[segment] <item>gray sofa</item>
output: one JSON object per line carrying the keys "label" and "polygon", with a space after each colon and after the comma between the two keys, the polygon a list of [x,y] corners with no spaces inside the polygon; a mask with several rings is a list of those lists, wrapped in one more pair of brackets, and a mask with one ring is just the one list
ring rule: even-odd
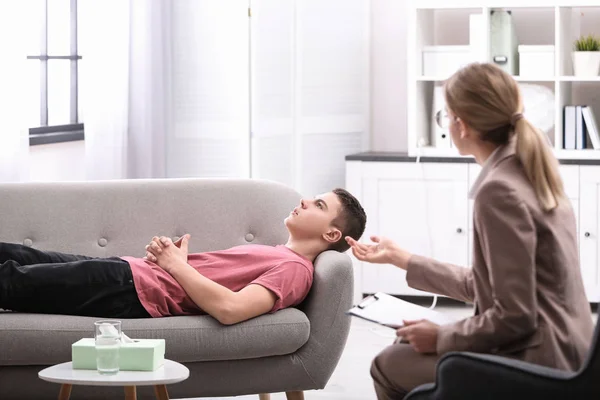
{"label": "gray sofa", "polygon": [[[191,233],[190,252],[197,252],[220,249],[247,243],[271,245],[285,243],[288,234],[282,221],[298,203],[301,195],[289,188],[272,182],[256,180],[187,178],[178,179],[45,183],[0,184],[0,241],[24,244],[35,248],[95,256],[144,255],[144,247],[153,235],[181,236],[185,233]],[[348,254],[327,251],[316,259],[314,284],[308,297],[298,308],[290,308],[230,326],[223,326],[210,316],[183,316],[153,319],[123,320],[123,331],[133,338],[166,338],[166,357],[184,363],[190,370],[190,377],[184,382],[167,386],[171,398],[212,397],[324,389],[337,364],[348,337],[350,320],[344,313],[351,305],[353,289],[352,263]],[[20,399],[56,399],[60,386],[40,380],[36,374],[47,366],[71,360],[70,345],[81,337],[93,337],[93,322],[98,318],[1,312],[0,317],[0,398],[7,400]],[[124,389],[111,387],[96,388],[73,386],[72,399],[122,398]],[[138,398],[154,398],[152,388],[139,387]]]}

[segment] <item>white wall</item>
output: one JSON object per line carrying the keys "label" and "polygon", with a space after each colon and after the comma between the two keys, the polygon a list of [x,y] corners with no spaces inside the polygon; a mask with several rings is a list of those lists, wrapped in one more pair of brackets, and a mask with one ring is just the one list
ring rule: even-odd
{"label": "white wall", "polygon": [[[406,21],[408,0],[372,0],[371,9],[371,151],[407,151],[406,100]],[[84,179],[84,148],[83,141],[63,144],[36,146],[31,147],[31,180],[75,180]],[[544,43],[551,40],[546,29],[544,34],[535,33],[539,31],[524,28],[551,23],[553,16],[551,12],[546,13],[535,19],[531,11],[522,10],[514,15],[518,33],[529,44]],[[452,18],[444,19],[436,31],[436,35],[441,38],[441,42],[463,41],[468,32],[467,27],[458,23]],[[583,24],[581,33],[598,32],[591,25],[593,21],[597,21],[600,14],[599,9],[593,9],[587,17],[588,22]],[[590,103],[600,102],[599,93],[585,93],[590,96],[580,95],[581,101],[585,100]]]}
{"label": "white wall", "polygon": [[85,152],[84,141],[76,141],[62,143],[43,145],[30,146],[30,181],[74,181],[85,180]]}
{"label": "white wall", "polygon": [[406,98],[406,20],[407,0],[372,0],[371,5],[371,145],[372,151],[406,151],[407,147]]}

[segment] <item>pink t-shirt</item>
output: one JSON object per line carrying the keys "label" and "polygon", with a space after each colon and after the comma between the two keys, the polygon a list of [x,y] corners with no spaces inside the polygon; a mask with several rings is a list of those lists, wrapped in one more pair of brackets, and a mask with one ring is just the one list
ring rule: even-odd
{"label": "pink t-shirt", "polygon": [[[258,284],[272,291],[278,297],[271,312],[299,304],[307,295],[312,284],[314,268],[311,261],[283,245],[274,246],[260,245],[241,245],[226,250],[189,254],[187,262],[201,274],[215,282],[236,292],[251,284]],[[206,314],[192,300],[178,282],[167,272],[154,263],[143,258],[120,257],[130,264],[135,286],[139,299],[144,307],[152,317],[160,317],[177,315]]]}

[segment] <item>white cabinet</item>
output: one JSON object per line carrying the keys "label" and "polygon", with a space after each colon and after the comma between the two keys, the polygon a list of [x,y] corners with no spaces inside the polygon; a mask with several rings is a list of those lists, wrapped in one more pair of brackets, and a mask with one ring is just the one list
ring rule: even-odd
{"label": "white cabinet", "polygon": [[[367,224],[363,240],[369,240],[371,235],[379,235],[388,237],[412,252],[461,265],[467,265],[468,261],[468,168],[467,164],[452,164],[373,162],[365,163],[357,162],[354,169],[359,169],[360,179],[346,186],[349,190],[359,196],[367,214]],[[404,271],[391,265],[364,264],[357,271],[359,276],[362,293],[381,291],[392,294],[405,295],[428,295],[407,286]],[[348,179],[357,178],[355,174]]]}
{"label": "white cabinet", "polygon": [[600,167],[595,166],[593,167],[582,167],[580,173],[580,196],[579,209],[581,217],[579,223],[580,264],[587,296],[590,301],[597,302],[600,300],[600,280],[598,270],[600,260],[598,234],[600,230]]}
{"label": "white cabinet", "polygon": [[[346,161],[346,188],[360,199],[367,214],[367,225],[362,241],[370,243],[370,235],[387,236],[411,252],[463,266],[471,266],[472,258],[473,226],[472,218],[473,202],[469,197],[469,191],[482,169],[475,163],[451,162],[411,162],[412,158],[407,161]],[[582,274],[588,299],[592,302],[600,301],[600,243],[598,239],[600,232],[600,166],[560,164],[560,172],[567,196],[572,203],[577,221]],[[363,294],[381,291],[392,294],[430,296],[431,294],[409,288],[405,278],[405,272],[394,266],[363,263],[353,258],[355,269],[355,299],[360,299]]]}

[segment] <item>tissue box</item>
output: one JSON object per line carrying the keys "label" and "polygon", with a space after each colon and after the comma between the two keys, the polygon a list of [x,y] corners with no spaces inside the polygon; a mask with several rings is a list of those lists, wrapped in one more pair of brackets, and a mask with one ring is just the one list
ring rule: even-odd
{"label": "tissue box", "polygon": [[[122,343],[119,352],[119,362],[120,370],[133,371],[153,371],[160,367],[164,363],[165,343],[165,339],[134,339],[135,341],[131,343]],[[95,340],[92,338],[84,338],[72,344],[72,361],[73,369],[96,369],[96,359]]]}

